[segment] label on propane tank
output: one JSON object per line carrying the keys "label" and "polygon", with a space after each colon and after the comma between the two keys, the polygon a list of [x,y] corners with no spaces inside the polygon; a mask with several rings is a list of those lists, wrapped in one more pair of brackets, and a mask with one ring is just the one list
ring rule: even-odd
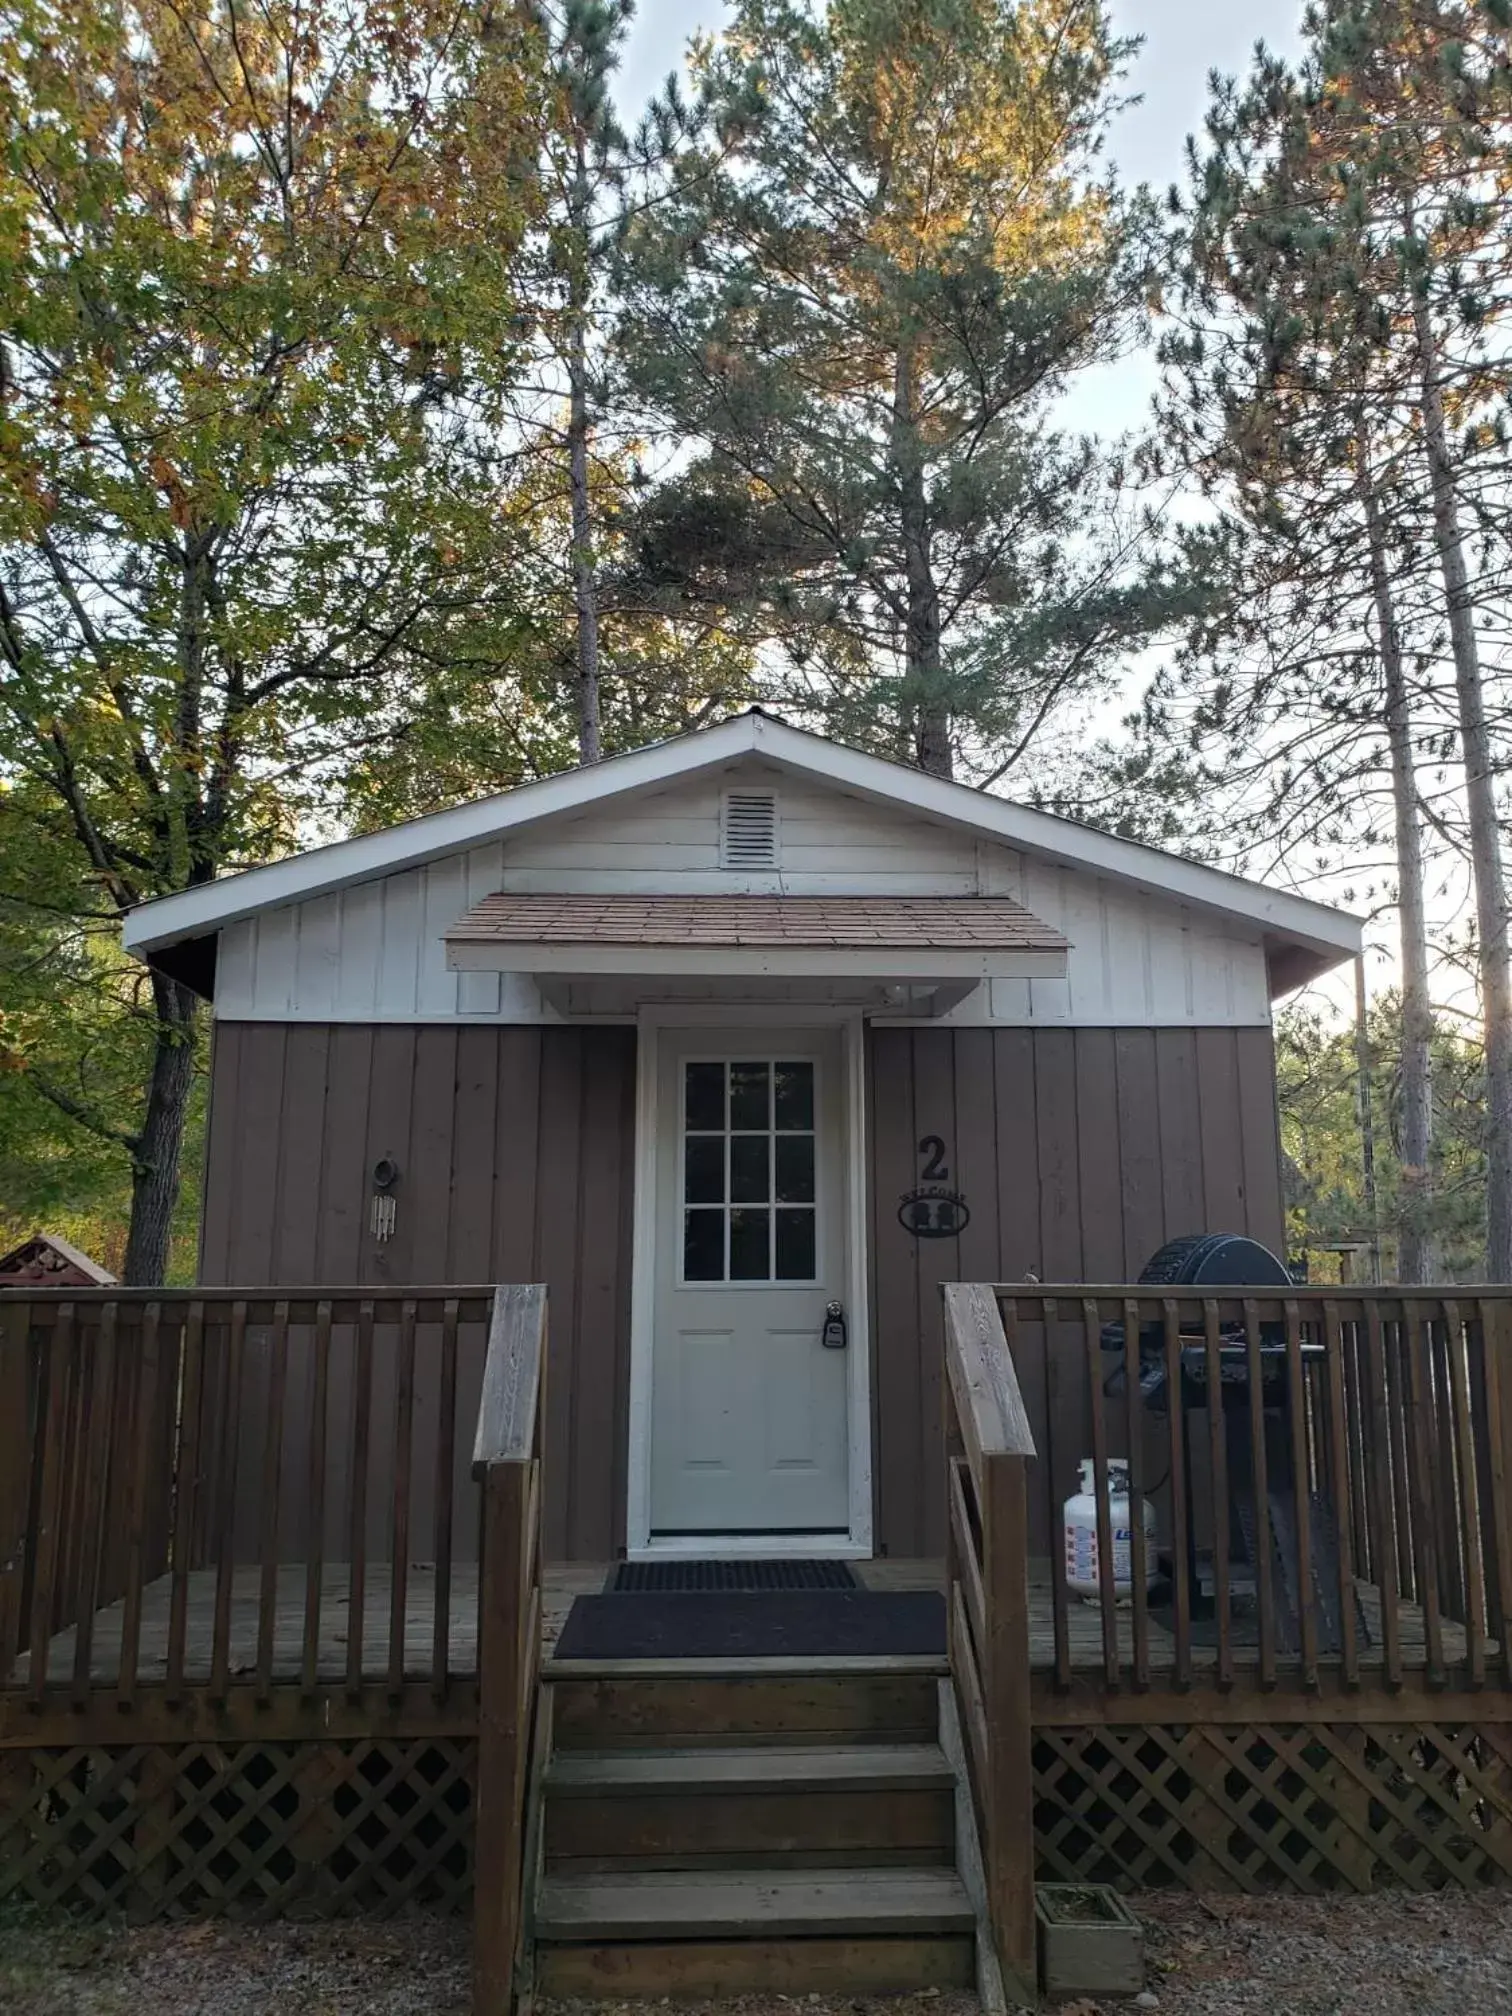
{"label": "label on propane tank", "polygon": [[[1099,1581],[1099,1558],[1096,1528],[1077,1526],[1065,1529],[1065,1556],[1068,1581],[1094,1584]],[[1115,1528],[1113,1532],[1113,1561],[1115,1585],[1131,1583],[1132,1579],[1132,1545],[1130,1528]]]}

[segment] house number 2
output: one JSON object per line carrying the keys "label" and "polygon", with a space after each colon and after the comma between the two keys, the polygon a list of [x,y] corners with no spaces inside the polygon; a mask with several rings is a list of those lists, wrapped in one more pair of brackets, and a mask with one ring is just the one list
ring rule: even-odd
{"label": "house number 2", "polygon": [[946,1160],[946,1149],[944,1140],[938,1135],[931,1134],[922,1137],[918,1144],[918,1150],[921,1160],[920,1181],[924,1183],[943,1183],[949,1181],[949,1169]]}

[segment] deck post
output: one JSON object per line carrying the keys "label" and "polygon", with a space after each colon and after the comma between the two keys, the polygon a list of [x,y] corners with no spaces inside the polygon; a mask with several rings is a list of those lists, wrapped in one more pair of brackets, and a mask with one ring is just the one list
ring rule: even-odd
{"label": "deck post", "polygon": [[946,1598],[951,1674],[980,1835],[984,1894],[978,1903],[1010,2003],[1033,2005],[1037,1999],[1033,1819],[1028,1462],[1036,1454],[1002,1311],[990,1287],[949,1283],[944,1287],[947,1580]]}
{"label": "deck post", "polygon": [[473,1477],[483,1488],[478,1627],[479,1740],[475,1791],[473,2016],[512,2016],[532,1874],[525,1866],[523,1832],[539,1680],[540,1617],[540,1479],[546,1334],[546,1299],[544,1287],[502,1287],[496,1290],[474,1448]]}
{"label": "deck post", "polygon": [[525,1636],[521,1581],[515,1567],[523,1511],[524,1468],[516,1463],[490,1464],[483,1479],[483,1523],[479,1603],[479,1735],[475,1800],[474,1907],[474,2016],[506,2016],[513,2005],[515,1959],[519,1933],[521,1881],[521,1811],[517,1796],[530,1737],[521,1708],[530,1695],[519,1667]]}
{"label": "deck post", "polygon": [[989,1783],[985,1790],[989,1914],[1007,1996],[1032,2006],[1037,1992],[1033,1810],[1031,1668],[1028,1569],[1029,1534],[1026,1459],[1017,1454],[985,1457],[982,1507],[984,1580],[987,1608],[985,1697]]}
{"label": "deck post", "polygon": [[32,1476],[33,1425],[29,1413],[29,1306],[19,1299],[0,1312],[0,1680],[9,1675],[22,1643],[25,1578],[29,1543],[29,1501]]}

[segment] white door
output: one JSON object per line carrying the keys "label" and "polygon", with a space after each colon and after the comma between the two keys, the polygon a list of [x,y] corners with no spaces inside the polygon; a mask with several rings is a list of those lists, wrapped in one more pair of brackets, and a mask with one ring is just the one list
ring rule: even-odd
{"label": "white door", "polygon": [[843,1081],[839,1032],[731,1032],[712,1030],[662,1032],[657,1107],[656,1292],[652,1367],[651,1536],[846,1532],[848,1528],[848,1352],[825,1322],[829,1304],[843,1305],[847,1275]]}

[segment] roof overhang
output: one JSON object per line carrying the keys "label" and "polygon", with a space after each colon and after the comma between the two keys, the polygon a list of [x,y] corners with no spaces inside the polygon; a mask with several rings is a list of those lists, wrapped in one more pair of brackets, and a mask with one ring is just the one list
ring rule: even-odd
{"label": "roof overhang", "polygon": [[784,896],[685,897],[549,896],[500,892],[479,903],[444,934],[450,969],[526,974],[558,1002],[577,984],[608,980],[626,983],[637,1001],[676,994],[679,982],[736,984],[754,1001],[786,985],[795,999],[847,996],[877,1012],[940,1013],[986,979],[1065,976],[1068,941],[1011,898],[915,899]]}
{"label": "roof overhang", "polygon": [[327,845],[141,906],[126,918],[122,938],[128,951],[165,968],[164,949],[204,939],[245,918],[421,865],[554,819],[572,816],[618,795],[657,788],[754,757],[849,793],[938,821],[1057,864],[1086,871],[1224,917],[1264,938],[1271,957],[1275,991],[1285,991],[1357,954],[1362,947],[1362,922],[1327,905],[853,750],[754,710],[686,735],[375,833]]}

